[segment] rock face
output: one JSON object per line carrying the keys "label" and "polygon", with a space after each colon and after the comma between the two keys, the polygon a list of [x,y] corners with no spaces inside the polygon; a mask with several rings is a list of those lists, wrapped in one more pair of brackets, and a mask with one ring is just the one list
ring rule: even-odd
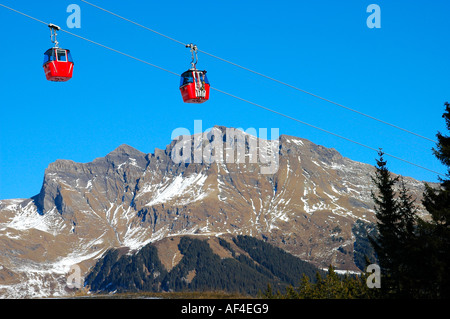
{"label": "rock face", "polygon": [[[320,267],[332,264],[338,269],[357,270],[353,257],[354,236],[352,228],[356,221],[370,223],[375,221],[371,195],[373,166],[353,161],[340,155],[336,150],[323,147],[304,139],[283,135],[277,140],[269,143],[241,131],[215,126],[210,132],[177,138],[163,150],[156,149],[153,154],[146,154],[126,145],[122,145],[104,157],[88,163],[77,163],[67,160],[57,160],[46,169],[42,188],[39,194],[30,199],[0,200],[0,297],[34,297],[65,294],[71,291],[65,286],[72,265],[78,265],[83,275],[110,248],[127,247],[132,251],[169,236],[188,234],[193,235],[249,235],[262,239]],[[410,178],[405,178],[406,185],[419,200],[424,189],[422,183]]]}

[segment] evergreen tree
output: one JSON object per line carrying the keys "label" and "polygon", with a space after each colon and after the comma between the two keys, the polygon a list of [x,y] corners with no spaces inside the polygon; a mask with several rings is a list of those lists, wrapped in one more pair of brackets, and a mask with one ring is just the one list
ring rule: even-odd
{"label": "evergreen tree", "polygon": [[[392,177],[387,167],[387,163],[383,158],[383,152],[380,150],[377,162],[376,173],[373,180],[377,188],[377,193],[372,192],[372,196],[374,200],[377,220],[377,227],[378,233],[376,238],[371,237],[371,242],[377,254],[382,272],[382,288],[386,296],[391,297],[415,297],[418,293],[417,273],[421,257],[421,244],[417,229],[417,225],[422,222],[416,215],[415,199],[409,193],[402,177]],[[395,190],[397,183],[399,187],[398,195]]]}
{"label": "evergreen tree", "polygon": [[[431,216],[431,221],[426,221],[417,217],[413,199],[408,192],[402,179],[399,192],[397,198],[393,187],[400,179],[392,177],[387,169],[382,152],[379,153],[380,158],[377,162],[376,173],[373,180],[377,188],[377,194],[372,193],[375,204],[378,234],[375,238],[371,238],[371,242],[377,254],[382,272],[382,287],[385,296],[424,298],[450,298],[450,274],[448,270],[450,265],[450,137],[438,132],[437,136],[438,140],[437,146],[433,149],[434,155],[449,169],[445,178],[440,178],[440,184],[438,188],[425,184],[423,204]],[[443,115],[448,130],[450,130],[450,104],[445,102],[445,111]]]}
{"label": "evergreen tree", "polygon": [[[426,209],[431,214],[432,220],[427,223],[422,223],[421,232],[422,237],[426,240],[427,252],[426,266],[428,271],[432,273],[433,278],[426,278],[433,284],[425,286],[430,296],[438,298],[450,298],[450,275],[449,271],[450,263],[450,137],[438,132],[437,135],[438,142],[436,148],[433,148],[434,155],[447,167],[447,171],[446,178],[440,178],[440,188],[436,189],[426,184],[423,202]],[[445,121],[447,130],[450,130],[450,104],[446,102],[443,117]]]}
{"label": "evergreen tree", "polygon": [[315,283],[312,290],[311,297],[313,299],[323,299],[325,298],[324,289],[324,281],[320,273],[318,272],[316,272]]}
{"label": "evergreen tree", "polygon": [[[351,275],[340,276],[335,272],[331,264],[325,277],[321,276],[319,272],[316,273],[316,281],[311,284],[309,277],[303,274],[299,287],[296,289],[290,286],[287,287],[286,292],[281,298],[292,299],[367,299],[376,297],[376,294],[373,289],[369,289],[366,284],[367,275],[365,274],[351,276]],[[273,295],[271,288],[267,288],[264,298],[280,298],[279,294]]]}
{"label": "evergreen tree", "polygon": [[268,299],[273,299],[274,297],[272,287],[270,283],[268,283],[267,288],[264,294],[264,297]]}
{"label": "evergreen tree", "polygon": [[286,288],[286,293],[283,297],[283,298],[288,299],[299,299],[300,297],[299,293],[298,293],[292,285],[288,285]]}
{"label": "evergreen tree", "polygon": [[417,216],[417,210],[414,204],[415,200],[408,192],[402,177],[400,180],[399,201],[399,213],[402,218],[402,221],[399,226],[400,237],[399,242],[402,248],[397,267],[397,273],[399,286],[398,297],[418,297],[418,289],[420,289],[417,280],[418,267],[422,256],[420,246],[421,246],[420,239],[418,235],[417,226],[422,220]]}
{"label": "evergreen tree", "polygon": [[400,231],[403,231],[402,235],[406,240],[413,239],[414,237],[415,226],[417,222],[418,218],[416,214],[417,210],[414,204],[415,200],[409,193],[405,185],[403,177],[401,177],[400,180],[399,203],[399,213],[402,218],[400,227]]}
{"label": "evergreen tree", "polygon": [[304,274],[303,273],[302,277],[298,290],[298,297],[301,299],[309,299],[313,298],[313,288],[310,282],[310,279]]}
{"label": "evergreen tree", "polygon": [[322,288],[322,292],[323,298],[328,299],[341,299],[345,296],[343,296],[343,291],[344,289],[343,284],[331,264],[328,269],[327,275],[323,283]]}
{"label": "evergreen tree", "polygon": [[397,201],[394,186],[398,181],[398,177],[393,178],[387,167],[387,163],[383,157],[384,153],[380,150],[378,154],[380,158],[376,160],[377,163],[375,175],[372,180],[377,189],[377,193],[372,192],[372,197],[375,204],[375,213],[377,220],[377,225],[378,233],[376,237],[370,237],[371,243],[375,250],[379,260],[382,276],[383,287],[388,295],[397,292],[399,288],[395,278],[398,278],[398,257],[401,251],[399,240],[401,236],[398,225],[403,221],[400,214],[400,206]]}

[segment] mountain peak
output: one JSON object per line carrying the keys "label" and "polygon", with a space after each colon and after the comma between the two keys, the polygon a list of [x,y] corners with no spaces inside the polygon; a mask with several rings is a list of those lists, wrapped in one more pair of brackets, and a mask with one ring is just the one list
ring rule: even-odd
{"label": "mountain peak", "polygon": [[119,146],[107,155],[124,155],[129,156],[134,155],[141,156],[145,156],[145,153],[142,152],[131,146],[127,144],[122,144]]}

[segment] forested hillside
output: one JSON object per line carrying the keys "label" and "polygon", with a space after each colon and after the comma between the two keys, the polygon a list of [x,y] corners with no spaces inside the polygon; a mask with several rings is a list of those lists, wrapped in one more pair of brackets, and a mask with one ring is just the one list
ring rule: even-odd
{"label": "forested hillside", "polygon": [[232,240],[218,239],[220,246],[229,253],[230,257],[223,258],[214,252],[207,240],[190,237],[181,237],[177,248],[183,257],[170,271],[165,268],[158,256],[158,251],[154,244],[149,244],[135,254],[126,254],[116,249],[108,251],[91,270],[86,278],[85,283],[93,292],[130,292],[149,291],[153,292],[172,291],[212,291],[217,290],[244,294],[255,295],[265,290],[269,284],[273,287],[283,292],[288,285],[297,285],[304,274],[314,282],[318,268],[263,241],[247,236],[237,236]]}

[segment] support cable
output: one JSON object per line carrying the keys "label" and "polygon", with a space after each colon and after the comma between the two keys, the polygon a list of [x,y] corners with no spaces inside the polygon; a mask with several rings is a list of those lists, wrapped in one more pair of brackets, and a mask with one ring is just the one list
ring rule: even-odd
{"label": "support cable", "polygon": [[[269,80],[288,87],[298,91],[309,95],[313,97],[334,105],[352,112],[376,121],[415,136],[432,142],[436,144],[437,141],[414,132],[370,115],[323,97],[316,94],[297,87],[293,85],[287,83],[240,65],[207,52],[199,49],[197,51],[219,60],[252,73],[265,78]],[[186,44],[178,40],[168,36],[162,33],[147,27],[132,20],[126,18],[108,10],[84,0],[80,0],[80,1],[105,12],[138,26],[170,40],[179,44],[186,45]]]}
{"label": "support cable", "polygon": [[[329,131],[321,128],[300,120],[293,117],[245,99],[213,87],[211,89],[223,94],[273,113],[321,131],[352,143],[377,152],[380,150],[375,148],[353,140]],[[88,42],[99,46],[122,55],[156,68],[169,73],[173,75],[180,76],[180,74],[158,66],[141,59],[94,41],[65,30],[61,28],[60,31],[68,34]],[[384,153],[385,155],[427,171],[437,174],[437,175],[445,177],[445,174],[440,173],[420,165],[388,153]],[[34,20],[45,25],[49,26],[50,24],[24,13],[9,7],[0,3],[0,6]]]}

